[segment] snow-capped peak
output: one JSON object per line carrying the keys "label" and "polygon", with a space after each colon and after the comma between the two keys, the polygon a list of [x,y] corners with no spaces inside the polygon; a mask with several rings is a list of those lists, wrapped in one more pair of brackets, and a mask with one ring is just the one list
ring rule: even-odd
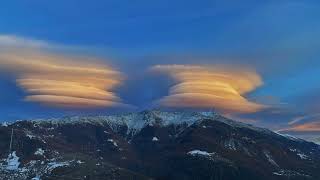
{"label": "snow-capped peak", "polygon": [[271,135],[275,133],[267,129],[255,127],[251,125],[231,120],[222,116],[217,113],[212,111],[204,112],[181,111],[175,112],[152,110],[148,111],[136,112],[131,113],[115,115],[97,116],[78,116],[62,118],[57,118],[34,120],[32,122],[36,126],[43,123],[50,123],[51,125],[72,124],[86,123],[90,124],[99,125],[103,126],[107,124],[114,132],[118,132],[123,130],[125,126],[127,130],[126,134],[129,136],[133,136],[141,131],[144,127],[151,126],[165,127],[170,125],[177,126],[182,126],[188,127],[196,123],[200,123],[204,120],[212,120],[221,122],[233,127],[242,128],[246,128],[266,134]]}
{"label": "snow-capped peak", "polygon": [[119,115],[96,116],[90,117],[82,117],[78,116],[63,118],[57,118],[45,120],[35,120],[31,122],[38,124],[44,123],[59,124],[72,123],[70,124],[81,123],[88,123],[102,125],[106,123],[110,126],[113,131],[117,132],[121,126],[127,126],[127,134],[133,135],[137,133],[142,129],[147,126],[159,126],[180,125],[185,124],[183,125],[189,126],[201,120],[215,117],[216,113],[210,112],[176,112],[154,111],[143,111],[139,113],[131,113]]}

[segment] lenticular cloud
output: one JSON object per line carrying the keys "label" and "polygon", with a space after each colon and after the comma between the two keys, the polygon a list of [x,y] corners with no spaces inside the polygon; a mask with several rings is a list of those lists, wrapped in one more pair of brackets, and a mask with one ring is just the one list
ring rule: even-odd
{"label": "lenticular cloud", "polygon": [[158,102],[161,106],[172,107],[204,108],[216,108],[224,112],[231,113],[249,113],[258,111],[265,106],[249,101],[244,95],[254,90],[259,86],[262,85],[262,81],[259,75],[253,70],[246,68],[230,68],[219,66],[208,67],[191,65],[157,65],[152,68],[152,71],[160,73],[166,73],[175,79],[177,83],[169,89],[169,95],[159,100]]}
{"label": "lenticular cloud", "polygon": [[40,46],[38,42],[33,44],[31,40],[23,41],[19,38],[13,38],[9,37],[1,38],[7,40],[0,44],[1,47],[5,47],[5,51],[1,51],[0,56],[0,68],[4,71],[8,71],[16,75],[16,79],[17,85],[24,89],[28,95],[25,98],[26,101],[37,102],[52,106],[61,107],[79,108],[98,107],[123,106],[120,99],[112,90],[122,83],[123,77],[121,73],[93,58],[86,58],[62,55],[41,51],[41,48],[34,48],[35,44]]}

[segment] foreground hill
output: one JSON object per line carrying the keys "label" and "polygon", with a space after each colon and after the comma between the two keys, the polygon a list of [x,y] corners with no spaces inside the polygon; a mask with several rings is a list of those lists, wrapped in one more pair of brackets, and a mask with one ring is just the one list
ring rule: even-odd
{"label": "foreground hill", "polygon": [[[78,117],[16,122],[10,125],[4,124],[0,129],[0,179],[15,179],[19,180],[30,179],[55,180],[63,179],[67,180],[80,179],[161,179],[165,180],[176,179],[183,180],[191,179],[234,180],[287,180],[316,180],[320,179],[320,149],[318,145],[298,139],[277,134],[268,130],[233,121],[214,113],[145,111],[140,113],[132,113],[123,115],[90,117]],[[12,128],[13,132],[12,151],[9,150]]]}

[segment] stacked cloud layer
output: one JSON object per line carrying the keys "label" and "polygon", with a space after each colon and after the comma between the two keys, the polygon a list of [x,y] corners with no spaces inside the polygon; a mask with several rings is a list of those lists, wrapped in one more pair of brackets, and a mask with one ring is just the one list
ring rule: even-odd
{"label": "stacked cloud layer", "polygon": [[1,42],[0,45],[3,49],[0,54],[0,68],[4,71],[12,72],[17,78],[17,85],[24,89],[27,94],[25,98],[26,101],[39,102],[47,105],[61,107],[80,108],[122,106],[125,106],[117,95],[112,92],[114,88],[121,84],[123,77],[121,73],[93,58],[83,58],[63,55],[47,52],[42,49],[43,44],[36,41],[26,40],[8,36],[0,38]]}
{"label": "stacked cloud layer", "polygon": [[152,68],[152,71],[160,73],[165,73],[174,78],[177,83],[169,89],[169,95],[159,100],[158,103],[163,106],[170,107],[179,107],[202,108],[215,108],[226,113],[249,113],[259,111],[266,106],[247,100],[244,95],[254,90],[262,84],[262,81],[259,75],[253,70],[246,68],[234,68],[218,66],[206,67],[208,66],[182,65],[157,65]]}

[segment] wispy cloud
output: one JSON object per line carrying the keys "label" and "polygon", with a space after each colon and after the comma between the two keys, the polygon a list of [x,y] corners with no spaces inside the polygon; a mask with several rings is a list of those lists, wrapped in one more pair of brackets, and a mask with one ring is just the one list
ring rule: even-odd
{"label": "wispy cloud", "polygon": [[0,36],[0,45],[4,50],[0,50],[0,70],[15,74],[17,85],[25,90],[27,94],[25,101],[37,102],[51,106],[77,108],[105,107],[118,106],[125,106],[122,101],[112,90],[123,82],[124,77],[122,73],[107,65],[100,60],[90,57],[69,56],[62,54],[49,52],[42,49],[47,49],[51,45],[41,41],[35,41],[18,37],[10,36]]}
{"label": "wispy cloud", "polygon": [[320,121],[312,121],[314,122],[309,122],[305,123],[292,126],[291,127],[279,130],[279,132],[293,133],[298,132],[315,132],[320,133]]}
{"label": "wispy cloud", "polygon": [[318,118],[319,116],[320,118],[320,114],[318,113],[316,114],[312,114],[300,116],[298,116],[294,118],[290,121],[289,120],[288,125],[295,125],[301,123],[299,124],[304,123],[310,121],[312,121]]}
{"label": "wispy cloud", "polygon": [[261,77],[253,70],[248,68],[234,68],[222,66],[212,66],[180,65],[158,65],[153,67],[151,71],[168,74],[177,81],[177,84],[170,88],[169,95],[160,99],[158,103],[162,106],[171,107],[203,108],[215,108],[225,113],[247,113],[259,111],[266,106],[247,100],[245,94],[251,92],[261,85],[263,84]]}
{"label": "wispy cloud", "polygon": [[42,48],[49,47],[49,45],[48,43],[44,41],[31,39],[19,37],[20,36],[10,35],[1,35],[0,33],[0,47],[3,48]]}
{"label": "wispy cloud", "polygon": [[319,120],[320,114],[318,113],[314,114],[310,114],[301,116],[298,116],[294,118],[290,121],[288,122],[288,126],[277,131],[280,131],[278,132],[291,133],[320,133],[320,122]]}

